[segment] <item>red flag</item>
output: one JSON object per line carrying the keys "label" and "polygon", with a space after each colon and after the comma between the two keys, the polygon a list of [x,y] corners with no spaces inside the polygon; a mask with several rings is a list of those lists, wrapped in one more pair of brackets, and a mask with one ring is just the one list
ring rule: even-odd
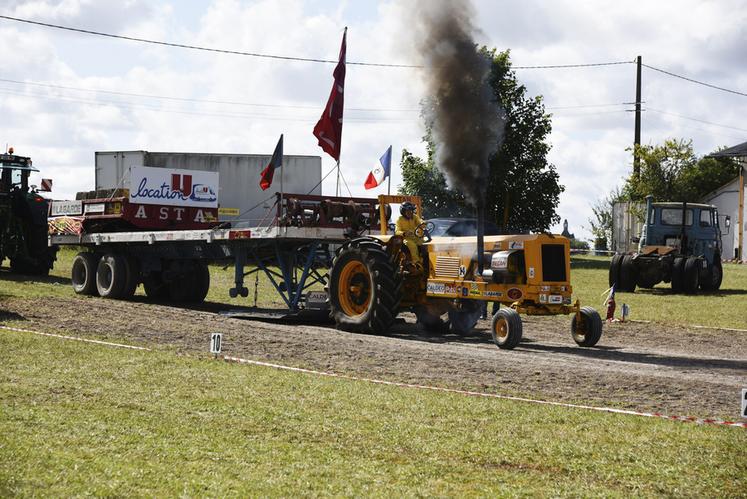
{"label": "red flag", "polygon": [[340,51],[338,63],[333,73],[334,83],[325,109],[320,119],[314,128],[313,133],[318,139],[318,143],[320,147],[337,161],[340,159],[344,96],[344,90],[346,51],[346,36],[347,28],[345,28]]}
{"label": "red flag", "polygon": [[283,147],[283,135],[281,135],[269,163],[261,173],[260,186],[262,190],[268,189],[272,183],[275,169],[282,167]]}

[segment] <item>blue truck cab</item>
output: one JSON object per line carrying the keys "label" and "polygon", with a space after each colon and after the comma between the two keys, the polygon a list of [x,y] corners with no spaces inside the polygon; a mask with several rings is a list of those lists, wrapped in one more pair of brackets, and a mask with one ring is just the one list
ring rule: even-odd
{"label": "blue truck cab", "polygon": [[610,286],[615,285],[615,290],[634,292],[636,287],[651,288],[662,281],[670,283],[674,292],[694,293],[699,290],[714,291],[720,288],[722,277],[721,255],[722,251],[721,230],[717,208],[712,205],[675,202],[653,202],[653,197],[647,196],[646,214],[637,252],[629,254],[616,253],[611,260],[609,276]]}

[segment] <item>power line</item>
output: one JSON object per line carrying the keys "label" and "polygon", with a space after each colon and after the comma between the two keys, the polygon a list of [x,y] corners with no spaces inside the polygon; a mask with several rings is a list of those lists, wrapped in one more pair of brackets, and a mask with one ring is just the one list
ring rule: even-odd
{"label": "power line", "polygon": [[[59,25],[2,15],[0,15],[0,18],[18,22],[74,32],[111,38],[186,49],[227,54],[279,60],[337,64],[339,60],[334,60],[275,55],[205,47],[154,40],[120,35]],[[422,66],[399,64],[356,62],[346,61],[347,65],[401,68],[422,68]]]}
{"label": "power line", "polygon": [[658,68],[648,65],[642,63],[642,66],[655,71],[677,78],[697,84],[718,90],[742,96],[747,97],[747,93],[745,93],[729,89],[704,82],[680,75]]}
{"label": "power line", "polygon": [[[65,90],[99,93],[122,96],[144,98],[167,100],[173,101],[229,105],[255,107],[278,108],[320,110],[319,105],[314,106],[254,103],[235,101],[203,99],[135,93],[59,85],[30,81],[24,81],[0,78],[0,82]],[[346,108],[346,111],[385,112],[418,112],[418,109],[357,108],[356,107]]]}
{"label": "power line", "polygon": [[[50,28],[92,35],[138,42],[194,50],[270,59],[331,64],[338,64],[337,60],[274,55],[198,46],[133,37],[59,25],[8,16],[0,15],[0,18],[13,21]],[[592,67],[631,64],[635,61],[617,61],[610,62],[579,64],[555,65],[512,66],[513,69],[552,69]],[[375,67],[408,68],[423,69],[423,65],[398,64],[355,62],[347,61],[346,64],[353,65]]]}
{"label": "power line", "polygon": [[[319,106],[263,103],[253,103],[241,101],[204,99],[168,96],[153,94],[136,93],[80,87],[30,81],[24,81],[4,78],[0,78],[0,82],[29,86],[73,91],[97,93],[119,96],[166,100],[169,101],[212,104],[270,108],[319,110]],[[545,110],[559,110],[589,108],[612,107],[626,105],[630,103],[609,103],[607,104],[587,104],[564,106],[546,106]],[[368,112],[420,112],[418,108],[374,108],[346,107],[345,111]]]}
{"label": "power line", "polygon": [[726,128],[739,131],[747,132],[747,129],[721,124],[716,123],[696,118],[690,117],[653,108],[649,107],[646,109],[656,113],[680,118],[692,121],[706,124],[719,127]]}
{"label": "power line", "polygon": [[608,66],[617,65],[632,64],[636,61],[617,61],[613,62],[594,63],[578,64],[552,65],[519,66],[511,66],[512,69],[553,69],[574,68],[591,67]]}
{"label": "power line", "polygon": [[[15,95],[28,98],[32,98],[101,106],[113,106],[124,109],[191,115],[217,117],[247,119],[260,119],[274,121],[289,121],[315,123],[318,119],[316,115],[307,117],[291,116],[284,116],[272,114],[252,113],[206,112],[181,109],[165,108],[125,102],[99,99],[85,99],[27,93],[4,89],[0,89],[0,94]],[[367,123],[397,123],[412,122],[414,119],[402,118],[356,117],[347,117],[345,121]]]}

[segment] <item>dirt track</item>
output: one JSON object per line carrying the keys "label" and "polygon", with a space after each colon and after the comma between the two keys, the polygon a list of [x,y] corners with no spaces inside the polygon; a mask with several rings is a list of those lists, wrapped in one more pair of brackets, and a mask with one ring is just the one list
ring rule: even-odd
{"label": "dirt track", "polygon": [[152,304],[143,301],[123,302],[92,298],[48,298],[44,302],[7,298],[1,302],[0,322],[20,319],[24,328],[161,347],[191,354],[206,354],[210,332],[224,333],[224,354],[283,363],[294,366],[383,379],[461,388],[546,399],[704,417],[739,419],[741,388],[747,388],[747,332],[728,331],[634,323],[608,325],[597,348],[581,349],[570,339],[569,318],[524,318],[524,339],[515,351],[501,351],[490,342],[488,321],[481,321],[475,333],[468,337],[429,335],[414,324],[414,317],[405,314],[405,322],[396,324],[389,336],[371,336],[338,331],[330,327],[280,324],[228,318],[215,313],[226,306],[209,303],[199,311]]}

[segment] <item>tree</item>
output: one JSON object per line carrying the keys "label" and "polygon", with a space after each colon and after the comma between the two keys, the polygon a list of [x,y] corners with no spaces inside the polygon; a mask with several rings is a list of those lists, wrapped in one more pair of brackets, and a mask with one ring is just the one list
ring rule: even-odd
{"label": "tree", "polygon": [[738,175],[739,165],[730,158],[717,158],[697,157],[692,146],[692,140],[676,139],[668,139],[661,145],[636,146],[636,150],[641,163],[640,176],[631,175],[627,180],[623,190],[625,198],[632,201],[643,201],[648,194],[653,195],[655,201],[681,201],[696,202],[709,193],[731,180]]}
{"label": "tree", "polygon": [[594,217],[588,220],[591,227],[590,230],[594,238],[594,249],[599,250],[607,250],[611,247],[613,231],[613,210],[614,204],[622,199],[622,193],[617,187],[604,198],[595,202],[591,207]]}
{"label": "tree", "polygon": [[[544,231],[560,220],[556,212],[560,194],[564,189],[558,182],[558,175],[554,166],[546,160],[550,148],[548,137],[551,131],[551,116],[545,113],[542,97],[528,97],[525,86],[519,83],[511,66],[509,51],[498,53],[483,47],[482,52],[491,59],[490,84],[496,97],[506,111],[506,124],[503,144],[497,153],[490,158],[486,205],[486,217],[509,232],[518,231]],[[401,165],[404,180],[399,190],[404,194],[421,196],[423,200],[423,209],[425,217],[450,216],[472,216],[475,210],[465,202],[464,196],[455,189],[448,188],[445,177],[435,166],[433,140],[429,131],[424,139],[427,144],[427,158],[423,160],[404,150]]]}

